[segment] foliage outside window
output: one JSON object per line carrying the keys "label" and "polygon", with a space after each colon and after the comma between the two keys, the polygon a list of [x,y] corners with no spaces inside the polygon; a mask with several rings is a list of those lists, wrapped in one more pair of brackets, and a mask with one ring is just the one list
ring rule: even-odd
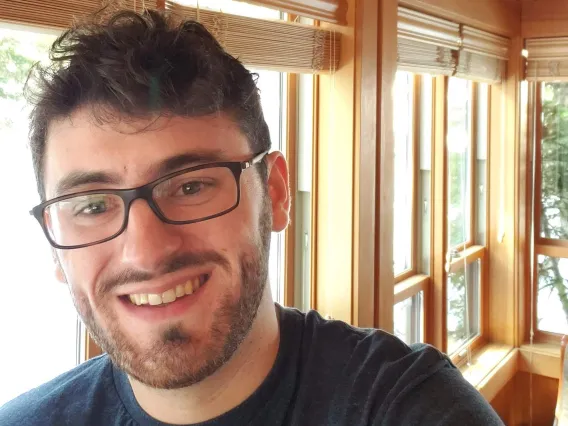
{"label": "foliage outside window", "polygon": [[540,172],[539,176],[540,192],[536,198],[540,215],[538,234],[541,238],[537,246],[544,247],[556,244],[556,251],[560,256],[548,256],[537,252],[538,295],[537,310],[537,325],[539,330],[557,333],[568,333],[568,83],[567,82],[542,83],[540,88],[542,100],[540,154]]}

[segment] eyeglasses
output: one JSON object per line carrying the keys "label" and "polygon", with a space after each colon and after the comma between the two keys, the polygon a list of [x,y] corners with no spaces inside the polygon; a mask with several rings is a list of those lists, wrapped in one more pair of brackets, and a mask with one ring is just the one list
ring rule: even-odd
{"label": "eyeglasses", "polygon": [[268,152],[264,152],[257,155],[249,161],[241,162],[220,162],[200,165],[173,172],[145,185],[129,189],[107,190],[90,190],[51,199],[36,206],[30,212],[38,221],[51,245],[59,249],[72,249],[90,246],[108,241],[120,235],[126,228],[131,204],[135,199],[144,199],[156,215],[164,222],[170,224],[189,224],[204,221],[227,214],[238,206],[240,199],[240,177],[243,171],[261,162]]}

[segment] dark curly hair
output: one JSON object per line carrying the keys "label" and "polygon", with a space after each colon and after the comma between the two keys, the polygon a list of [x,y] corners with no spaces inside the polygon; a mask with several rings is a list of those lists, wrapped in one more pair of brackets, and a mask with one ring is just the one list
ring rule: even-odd
{"label": "dark curly hair", "polygon": [[[97,123],[106,123],[116,120],[146,118],[160,116],[201,116],[223,112],[233,119],[247,138],[254,154],[270,149],[269,131],[262,112],[255,74],[249,72],[240,62],[225,51],[203,25],[194,21],[185,21],[161,11],[147,10],[141,13],[122,11],[109,14],[101,12],[67,30],[53,44],[50,51],[51,64],[47,67],[36,65],[30,74],[26,91],[33,108],[31,115],[30,140],[33,163],[40,197],[45,200],[45,189],[43,177],[44,159],[48,127],[54,120],[68,116],[81,107],[90,107]],[[267,171],[262,167],[261,175]]]}

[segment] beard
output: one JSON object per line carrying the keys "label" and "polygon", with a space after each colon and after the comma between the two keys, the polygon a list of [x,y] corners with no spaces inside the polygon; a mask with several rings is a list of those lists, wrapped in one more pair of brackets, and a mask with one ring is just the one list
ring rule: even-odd
{"label": "beard", "polygon": [[[135,271],[124,271],[113,279],[105,282],[96,291],[96,299],[100,301],[97,316],[104,318],[109,326],[105,330],[97,320],[86,295],[78,292],[70,285],[72,298],[78,313],[94,340],[109,357],[116,366],[138,381],[152,387],[162,389],[178,389],[199,383],[213,374],[230,360],[252,328],[268,281],[268,260],[272,222],[269,198],[265,197],[259,223],[259,241],[249,247],[248,252],[239,254],[240,275],[240,292],[237,301],[228,292],[221,297],[219,306],[213,313],[213,319],[205,338],[206,342],[187,332],[180,323],[172,325],[160,331],[157,338],[148,349],[141,349],[131,337],[120,327],[115,313],[108,309],[109,304],[105,302],[105,295],[110,294],[109,290],[127,282],[143,281],[153,278],[147,274]],[[191,266],[201,266],[207,262],[215,264],[230,272],[229,261],[219,253],[209,251],[207,252],[179,254],[165,262],[164,273],[170,273]]]}

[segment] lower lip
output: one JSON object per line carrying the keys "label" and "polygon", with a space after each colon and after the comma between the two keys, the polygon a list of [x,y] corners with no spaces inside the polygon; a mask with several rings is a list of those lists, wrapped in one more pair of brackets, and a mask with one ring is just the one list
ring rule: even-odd
{"label": "lower lip", "polygon": [[186,312],[199,302],[209,281],[209,279],[200,287],[190,295],[185,295],[184,297],[177,299],[173,302],[165,305],[158,305],[154,306],[148,305],[134,305],[127,299],[121,297],[120,301],[131,316],[135,316],[140,319],[153,322],[172,319],[183,316]]}

